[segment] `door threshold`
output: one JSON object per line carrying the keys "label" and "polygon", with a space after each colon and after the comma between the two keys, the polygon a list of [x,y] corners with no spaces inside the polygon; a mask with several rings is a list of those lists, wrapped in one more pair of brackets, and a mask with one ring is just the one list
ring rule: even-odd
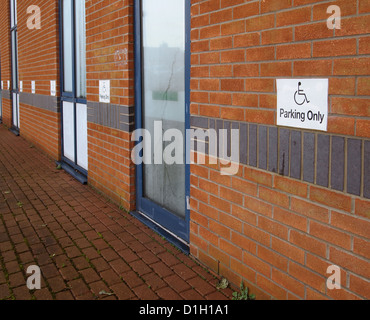
{"label": "door threshold", "polygon": [[13,127],[12,127],[8,130],[11,132],[15,135],[17,136],[21,135],[19,133],[19,129],[17,129]]}
{"label": "door threshold", "polygon": [[130,212],[130,214],[139,220],[151,229],[163,237],[177,248],[187,255],[189,255],[190,251],[189,244],[185,242],[185,241],[174,234],[170,231],[161,226],[157,223],[142,213],[138,211],[132,211],[134,212]]}
{"label": "door threshold", "polygon": [[61,168],[73,177],[82,184],[85,185],[87,184],[87,177],[81,173],[74,169],[66,163],[64,162],[56,162],[57,165],[61,166]]}

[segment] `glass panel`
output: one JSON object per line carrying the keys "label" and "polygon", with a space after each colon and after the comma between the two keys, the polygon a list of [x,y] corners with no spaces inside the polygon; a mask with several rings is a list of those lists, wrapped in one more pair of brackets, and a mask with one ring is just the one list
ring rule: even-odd
{"label": "glass panel", "polygon": [[86,98],[86,36],[85,13],[85,1],[75,1],[76,33],[76,47],[75,51],[76,53],[76,94],[78,98]]}
{"label": "glass panel", "polygon": [[72,0],[63,0],[63,50],[64,72],[64,92],[73,92],[73,48],[72,42],[73,36],[72,31],[73,33],[73,21],[72,23],[73,5]]}
{"label": "glass panel", "polygon": [[14,15],[15,25],[17,25],[17,0],[14,0]]}
{"label": "glass panel", "polygon": [[77,164],[86,170],[88,170],[88,156],[87,121],[87,106],[84,104],[76,104],[76,121],[77,127],[76,125],[77,135]]}
{"label": "glass panel", "polygon": [[17,126],[19,130],[20,128],[20,117],[19,102],[19,94],[16,94],[16,99],[17,103],[16,101],[17,111],[17,118],[18,124]]}
{"label": "glass panel", "polygon": [[11,0],[10,3],[10,10],[11,24],[11,28],[13,28],[15,24],[14,13],[14,0]]}
{"label": "glass panel", "polygon": [[2,117],[2,90],[0,90],[0,120]]}
{"label": "glass panel", "polygon": [[19,106],[17,100],[17,95],[18,94],[14,93],[12,95],[12,107],[13,125],[14,127],[18,128],[19,120]]}
{"label": "glass panel", "polygon": [[12,66],[11,64],[12,70],[12,88],[13,90],[17,90],[18,86],[18,81],[17,62],[17,35],[16,30],[13,30],[11,33],[11,47],[12,53],[11,51],[12,62]]}
{"label": "glass panel", "polygon": [[[178,129],[182,134],[182,141],[176,140],[180,149],[184,152],[185,120],[185,0],[143,0],[142,4],[143,54],[143,124],[154,138],[154,121],[162,121],[162,132],[171,129]],[[183,154],[183,164],[160,164],[144,165],[143,195],[182,218],[185,218],[186,209],[185,204],[185,158]],[[164,149],[173,142],[154,142],[153,150]],[[154,163],[154,155],[152,154],[152,163]]]}
{"label": "glass panel", "polygon": [[64,145],[63,143],[64,151],[64,156],[70,160],[74,162],[75,160],[75,141],[74,118],[74,104],[69,102],[63,102],[63,137]]}

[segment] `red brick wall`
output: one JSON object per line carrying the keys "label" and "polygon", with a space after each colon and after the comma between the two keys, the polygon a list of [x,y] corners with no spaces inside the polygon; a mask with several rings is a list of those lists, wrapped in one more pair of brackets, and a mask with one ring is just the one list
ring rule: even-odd
{"label": "red brick wall", "polygon": [[[111,104],[130,107],[134,105],[134,75],[133,52],[133,0],[121,0],[111,1],[105,0],[103,1],[86,1],[87,64],[87,101],[92,102],[99,102],[99,80],[111,80]],[[129,145],[130,133],[96,123],[88,122],[89,158],[89,183],[109,196],[129,211],[135,208],[134,167],[131,163],[131,151]],[[126,51],[128,58],[118,62],[117,53],[121,54]],[[108,103],[107,108],[111,108]],[[94,112],[98,112],[95,108]]]}
{"label": "red brick wall", "polygon": [[[276,92],[275,81],[276,77],[329,77],[330,89],[330,114],[328,128],[328,132],[365,137],[369,137],[369,112],[368,104],[370,64],[369,49],[370,16],[367,0],[360,0],[358,9],[356,0],[330,1],[296,1],[293,6],[291,1],[233,1],[210,0],[192,2],[192,29],[191,33],[192,45],[192,113],[207,116],[218,112],[226,119],[244,119],[251,122],[275,125]],[[325,12],[331,4],[339,5],[342,12],[342,29],[334,31],[327,28],[326,20],[330,15]],[[249,107],[245,109],[246,102]]]}
{"label": "red brick wall", "polygon": [[[10,25],[9,16],[10,14],[9,1],[1,1],[0,4],[0,52],[1,74],[1,81],[3,81],[4,89],[7,90],[7,81],[11,81],[10,46]],[[2,100],[2,117],[3,123],[9,127],[11,126],[11,107],[10,100],[3,97]]]}
{"label": "red brick wall", "polygon": [[[237,285],[243,280],[257,295],[257,299],[369,299],[370,257],[370,200],[336,191],[243,165],[235,177],[221,176],[217,166],[193,165],[191,169],[191,254]],[[367,0],[322,1],[306,0],[293,1],[193,0],[191,10],[191,62],[191,114],[198,117],[210,117],[276,126],[276,78],[315,77],[329,78],[329,116],[328,132],[339,136],[370,137],[369,88],[370,60],[369,56],[370,10]],[[327,28],[326,20],[330,15],[325,12],[332,3],[342,8],[342,29],[333,31]],[[327,267],[334,264],[341,268],[342,290],[326,289]]]}
{"label": "red brick wall", "polygon": [[[18,34],[18,65],[19,81],[23,81],[23,93],[31,94],[31,81],[35,81],[36,87],[36,95],[50,96],[50,80],[56,81],[57,87],[57,96],[60,96],[59,87],[59,1],[57,0],[50,1],[45,0],[36,2],[28,0],[18,2],[18,22],[17,26]],[[50,105],[50,110],[39,107],[36,102],[33,106],[22,102],[22,98],[20,98],[20,135],[28,140],[46,152],[54,159],[59,160],[61,155],[61,134],[60,115],[57,105]],[[30,30],[27,26],[27,20],[30,16],[27,12],[27,8],[31,5],[36,5],[40,7],[41,13],[41,29],[36,29]]]}
{"label": "red brick wall", "polygon": [[20,111],[21,135],[33,144],[44,151],[54,159],[59,160],[61,156],[61,122],[60,113],[58,113],[25,104],[21,104]]}
{"label": "red brick wall", "polygon": [[94,187],[102,192],[110,198],[124,207],[125,209],[129,210],[135,206],[135,177],[133,173],[134,168],[128,155],[133,146],[130,140],[130,134],[123,131],[102,126],[89,122],[88,126],[89,146],[88,144],[89,154],[89,183]]}
{"label": "red brick wall", "polygon": [[[31,81],[36,81],[36,94],[38,94],[50,96],[50,80],[57,80],[57,96],[60,96],[59,89],[59,81],[60,77],[59,70],[59,0],[44,0],[38,1],[26,0],[18,2],[18,57],[19,81],[23,81],[23,92],[31,93]],[[29,30],[27,26],[27,20],[30,16],[27,12],[27,8],[32,5],[36,5],[40,7],[41,13],[41,30]]]}

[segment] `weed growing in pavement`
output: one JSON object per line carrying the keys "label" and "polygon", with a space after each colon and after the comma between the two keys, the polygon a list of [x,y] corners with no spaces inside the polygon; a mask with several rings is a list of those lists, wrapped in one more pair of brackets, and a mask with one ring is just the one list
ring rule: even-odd
{"label": "weed growing in pavement", "polygon": [[233,296],[232,300],[255,300],[255,298],[256,298],[254,294],[250,295],[249,296],[249,291],[248,287],[244,287],[243,281],[242,280],[240,287],[240,292],[233,292],[232,296]]}

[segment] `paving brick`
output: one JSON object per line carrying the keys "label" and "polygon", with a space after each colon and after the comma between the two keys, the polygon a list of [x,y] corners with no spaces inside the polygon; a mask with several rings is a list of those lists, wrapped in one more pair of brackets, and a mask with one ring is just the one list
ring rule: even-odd
{"label": "paving brick", "polygon": [[68,291],[63,291],[65,292],[61,292],[57,294],[56,295],[56,300],[60,300],[64,301],[69,300],[75,300],[75,299],[72,294],[72,293]]}
{"label": "paving brick", "polygon": [[98,272],[105,271],[103,270],[108,270],[110,268],[108,263],[102,258],[99,258],[91,260],[92,265],[93,265]]}
{"label": "paving brick", "polygon": [[145,262],[141,260],[137,260],[137,261],[131,263],[130,266],[136,272],[141,275],[152,272],[152,271]]}
{"label": "paving brick", "polygon": [[140,278],[138,274],[133,271],[127,271],[129,272],[125,272],[122,276],[123,281],[127,283],[127,284],[131,289],[134,288],[143,284],[143,280]]}
{"label": "paving brick", "polygon": [[93,283],[89,284],[89,288],[90,287],[93,294],[97,297],[101,298],[105,295],[99,294],[103,291],[107,293],[110,293],[111,291],[109,288],[102,280],[99,280]]}
{"label": "paving brick", "polygon": [[[107,270],[100,273],[100,277],[110,286],[122,282],[122,281],[118,275],[117,274],[117,273],[112,270]],[[87,269],[90,270],[92,269]],[[86,277],[85,280],[86,282]]]}
{"label": "paving brick", "polygon": [[164,277],[164,281],[168,283],[168,285],[179,293],[191,289],[191,286],[185,281],[176,274],[172,275],[171,275],[165,278]]}
{"label": "paving brick", "polygon": [[149,288],[146,284],[142,285],[133,289],[133,290],[140,300],[158,300],[159,298],[151,288]]}
{"label": "paving brick", "polygon": [[4,299],[10,296],[11,293],[9,288],[8,285],[4,284],[1,284],[0,287],[0,300]]}
{"label": "paving brick", "polygon": [[215,287],[211,285],[206,281],[200,278],[201,277],[196,277],[189,280],[188,281],[189,284],[203,296],[205,296],[215,291]]}
{"label": "paving brick", "polygon": [[130,266],[126,263],[120,259],[116,259],[118,260],[111,261],[109,264],[118,275],[121,276],[126,273],[126,272],[131,270]]}
{"label": "paving brick", "polygon": [[95,270],[92,268],[87,268],[89,269],[85,269],[81,271],[79,271],[79,272],[83,278],[86,283],[89,284],[93,282],[95,282],[102,278],[101,277],[101,276],[97,274]]}
{"label": "paving brick", "polygon": [[167,287],[157,290],[156,294],[161,298],[165,300],[182,300],[181,298],[173,289],[169,287]]}
{"label": "paving brick", "polygon": [[19,272],[9,275],[9,280],[10,286],[14,288],[17,287],[22,286],[26,286],[26,281],[22,273],[20,272]]}
{"label": "paving brick", "polygon": [[167,284],[167,283],[162,280],[158,275],[154,273],[149,273],[151,274],[147,274],[142,277],[145,281],[145,283],[149,286],[155,291],[168,285]]}
{"label": "paving brick", "polygon": [[52,295],[49,291],[48,289],[44,288],[45,289],[37,290],[35,291],[33,295],[35,296],[36,300],[44,300],[42,301],[49,300],[53,300],[53,296]]}
{"label": "paving brick", "polygon": [[101,251],[101,255],[105,258],[105,260],[109,262],[110,261],[115,260],[119,258],[118,254],[112,249],[110,248],[106,248],[108,249],[104,249]]}
{"label": "paving brick", "polygon": [[152,265],[151,266],[151,267],[159,276],[163,278],[172,274],[173,274],[173,271],[167,266],[162,262],[159,262]]}
{"label": "paving brick", "polygon": [[183,264],[179,264],[175,266],[174,265],[173,269],[182,279],[187,280],[188,280],[195,277],[196,275],[197,274],[188,267]]}
{"label": "paving brick", "polygon": [[27,287],[28,286],[23,286],[13,289],[13,295],[14,295],[16,300],[31,300],[32,296],[31,293]]}
{"label": "paving brick", "polygon": [[76,269],[72,266],[68,266],[64,268],[62,268],[60,269],[60,273],[61,273],[63,278],[67,281],[74,279],[79,276],[79,275]]}
{"label": "paving brick", "polygon": [[54,293],[57,293],[61,291],[66,289],[66,287],[67,287],[65,283],[61,277],[57,277],[49,279],[48,278],[48,283],[50,287]]}
{"label": "paving brick", "polygon": [[[0,213],[5,220],[7,229],[0,223],[0,249],[2,261],[8,269],[10,284],[16,299],[31,299],[33,294],[36,300],[85,300],[146,299],[150,300],[163,299],[182,299],[204,297],[215,289],[217,281],[205,283],[203,279],[197,277],[198,272],[208,279],[213,279],[213,275],[207,272],[190,259],[137,220],[126,214],[123,220],[121,211],[114,205],[106,202],[105,198],[97,194],[87,187],[78,183],[63,171],[56,172],[53,164],[35,148],[30,149],[22,138],[17,139],[0,126],[0,149],[10,150],[16,161],[5,160],[0,152],[0,162],[8,167],[6,181],[13,181],[11,195],[7,200],[14,208],[11,213],[0,203]],[[17,258],[21,260],[24,269],[31,264],[39,264],[42,274],[42,289],[30,292],[26,286],[26,278]],[[0,299],[9,298],[11,291],[6,283],[5,271],[0,263]],[[30,169],[23,165],[31,162],[40,164],[32,169],[33,175],[26,174]],[[101,290],[108,292],[115,292],[113,296],[98,296]],[[23,175],[24,179],[14,179],[9,172]],[[22,210],[16,206],[18,199],[22,200],[24,206]],[[3,176],[0,176],[0,189],[2,189]],[[27,151],[16,154],[19,149]],[[20,163],[18,159],[28,159]],[[204,282],[198,284],[197,278]],[[181,297],[178,292],[185,293]],[[27,209],[26,216],[23,209]],[[192,290],[192,283],[196,284]]]}
{"label": "paving brick", "polygon": [[77,279],[68,282],[68,286],[70,287],[72,292],[75,297],[81,296],[89,292],[89,289],[82,279]]}
{"label": "paving brick", "polygon": [[135,295],[128,286],[123,283],[122,283],[115,285],[111,286],[111,288],[112,292],[116,295],[118,299],[123,300],[128,300],[134,297]]}

